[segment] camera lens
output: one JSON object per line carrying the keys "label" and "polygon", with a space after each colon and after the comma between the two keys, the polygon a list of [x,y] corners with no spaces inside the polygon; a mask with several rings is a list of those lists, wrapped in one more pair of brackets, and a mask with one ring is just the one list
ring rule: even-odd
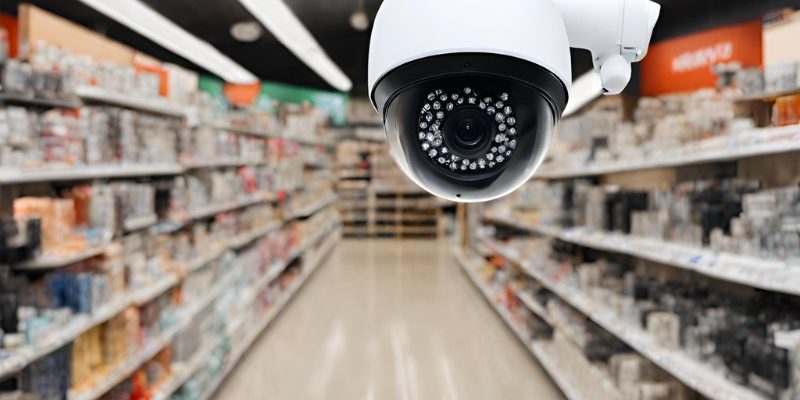
{"label": "camera lens", "polygon": [[508,93],[503,92],[494,98],[490,96],[483,97],[470,87],[446,91],[441,89],[428,93],[420,107],[417,121],[419,146],[423,153],[435,164],[443,169],[464,174],[478,175],[500,169],[509,160],[518,144],[514,102]]}
{"label": "camera lens", "polygon": [[491,142],[493,135],[493,123],[491,117],[484,112],[477,109],[465,109],[457,112],[448,117],[444,122],[443,132],[444,140],[455,154],[465,158],[469,158],[478,155],[485,154],[486,148]]}

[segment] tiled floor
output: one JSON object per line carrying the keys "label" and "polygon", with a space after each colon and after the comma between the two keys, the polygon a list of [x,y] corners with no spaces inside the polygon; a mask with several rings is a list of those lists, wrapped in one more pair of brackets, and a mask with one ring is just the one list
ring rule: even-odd
{"label": "tiled floor", "polygon": [[260,399],[404,399],[562,399],[561,394],[542,369],[483,299],[451,257],[446,243],[433,241],[376,241],[343,241],[283,312],[263,334],[217,394],[219,400]]}

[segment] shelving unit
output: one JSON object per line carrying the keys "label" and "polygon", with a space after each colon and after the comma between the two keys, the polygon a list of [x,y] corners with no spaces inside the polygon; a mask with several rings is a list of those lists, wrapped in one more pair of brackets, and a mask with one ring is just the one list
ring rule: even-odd
{"label": "shelving unit", "polygon": [[[206,308],[223,294],[231,284],[231,279],[220,281],[206,296],[197,302],[183,305],[179,312],[181,316],[177,323],[146,343],[136,357],[119,366],[113,371],[98,385],[88,392],[70,393],[68,399],[73,400],[92,400],[97,399],[128,377],[145,363],[170,344],[179,332],[184,329]],[[325,244],[325,254],[331,251],[340,237],[336,232],[339,222],[334,220],[329,225],[321,230],[316,234],[306,239],[292,250],[287,258],[273,265],[263,277],[251,285],[246,291],[254,295],[259,292],[278,277],[285,268],[294,260],[301,257],[310,249],[324,238],[329,237]],[[139,291],[131,295],[130,305],[142,305],[161,295],[178,283],[178,277],[173,276],[160,283]],[[86,324],[80,332],[53,346],[51,351],[72,340],[80,334],[112,317],[128,307],[126,305],[115,309],[116,313],[108,312],[103,314],[104,319],[94,318],[91,324]],[[296,287],[288,291],[284,300],[277,302],[275,307],[282,308],[302,283],[298,283]],[[318,257],[313,263],[314,270],[325,257]],[[180,385],[177,381],[171,385],[173,393]],[[231,369],[242,355],[240,354],[231,365]],[[257,336],[252,338],[246,347],[250,346]],[[187,380],[192,374],[187,374],[183,380]],[[206,263],[212,261],[207,258],[202,261]],[[45,355],[40,353],[37,358]]]}
{"label": "shelving unit", "polygon": [[257,166],[266,164],[265,160],[224,159],[220,160],[188,161],[177,164],[148,164],[144,165],[134,164],[82,165],[57,167],[53,166],[46,166],[39,168],[21,169],[13,168],[0,168],[0,185],[8,185],[51,182],[85,181],[101,179],[116,179],[167,176],[172,176],[184,174],[193,170],[213,168],[232,168],[246,166]]}
{"label": "shelving unit", "polygon": [[486,220],[586,247],[633,256],[687,270],[718,279],[761,289],[796,295],[800,295],[800,266],[781,261],[766,260],[734,254],[716,252],[712,250],[656,240],[615,233],[591,231],[583,228],[563,228],[526,223],[524,219],[510,215],[484,215]]}
{"label": "shelving unit", "polygon": [[615,336],[646,358],[697,392],[711,399],[739,399],[746,400],[765,399],[766,397],[752,390],[726,378],[724,373],[717,368],[693,359],[682,352],[658,347],[647,333],[639,327],[633,326],[618,319],[614,310],[574,289],[552,281],[548,276],[506,247],[491,240],[485,239],[480,244],[490,252],[497,254],[518,265],[527,274],[538,281],[546,288],[607,331]]}
{"label": "shelving unit", "polygon": [[[238,200],[222,204],[210,204],[188,210],[177,220],[161,220],[154,214],[124,220],[120,235],[143,234],[171,234],[198,222],[204,223],[221,214],[229,213],[255,206],[272,204],[281,218],[270,223],[212,243],[193,259],[185,263],[177,261],[170,271],[146,284],[129,289],[90,314],[74,314],[65,325],[53,330],[34,344],[11,350],[0,362],[0,380],[20,378],[27,367],[74,341],[85,333],[100,326],[132,308],[143,307],[187,282],[190,278],[216,261],[235,256],[260,240],[281,229],[295,229],[292,221],[310,218],[327,209],[337,201],[335,194],[321,196],[314,204],[288,209],[275,193],[258,193],[253,195],[238,195]],[[126,179],[172,177],[209,169],[272,165],[272,158],[259,159],[217,158],[158,164],[48,165],[30,169],[10,168],[0,169],[0,185],[25,188],[29,186],[60,182],[84,182]],[[249,329],[245,343],[228,357],[225,373],[219,376],[204,396],[210,397],[265,328],[284,307],[335,246],[341,235],[339,218],[330,218],[313,233],[290,249],[287,256],[275,263],[246,287],[240,300],[248,307],[296,261],[303,258],[303,272],[293,285],[285,290],[263,319],[246,323]],[[148,339],[122,363],[108,366],[101,376],[97,376],[91,389],[78,391],[72,388],[66,397],[71,400],[97,400],[127,380],[166,348],[223,296],[228,296],[237,282],[233,277],[215,282],[206,293],[176,306],[174,323]],[[146,99],[120,95],[94,87],[80,87],[74,101],[57,101],[17,98],[0,94],[0,104],[19,104],[31,107],[75,108],[88,104],[110,105],[182,120],[187,125],[195,111],[160,99]],[[21,273],[26,271],[38,273],[70,266],[95,257],[103,257],[110,248],[110,244],[87,247],[85,251],[68,255],[48,254],[13,266]],[[205,342],[187,362],[173,365],[173,376],[158,386],[153,396],[157,399],[168,399],[201,369],[213,348]],[[310,135],[301,136],[285,131],[272,132],[237,128],[216,124],[213,129],[265,139],[283,139],[301,146],[330,147],[328,140],[318,140]],[[327,168],[326,162],[318,162],[289,163],[290,167]],[[286,185],[278,185],[289,199],[308,188],[285,189]],[[317,174],[319,180],[329,179]]]}
{"label": "shelving unit", "polygon": [[342,184],[339,185],[340,200],[339,207],[345,222],[345,235],[356,237],[392,237],[396,238],[411,237],[438,237],[443,235],[441,221],[443,203],[438,205],[427,193],[423,193],[413,190],[409,193],[401,189],[394,191],[384,189],[376,190],[374,186],[365,182],[363,186],[344,188]]}
{"label": "shelving unit", "polygon": [[342,217],[344,226],[343,230],[345,237],[367,237],[371,234],[368,232],[370,217],[369,207],[370,197],[369,182],[365,180],[341,180],[336,184],[337,193],[339,197],[338,207]]}
{"label": "shelving unit", "polygon": [[169,400],[170,396],[180,388],[184,384],[201,368],[213,349],[211,345],[205,345],[200,347],[191,358],[185,363],[174,364],[172,367],[172,375],[167,382],[162,383],[158,391],[152,397],[153,400]]}
{"label": "shelving unit", "polygon": [[764,101],[774,102],[777,98],[785,96],[792,95],[800,93],[800,88],[796,88],[792,89],[776,92],[769,92],[755,93],[744,95],[738,96],[735,100],[739,102]]}
{"label": "shelving unit", "polygon": [[337,164],[339,171],[337,189],[340,199],[339,208],[344,220],[344,234],[349,237],[368,238],[374,237],[385,238],[433,238],[443,236],[442,209],[448,205],[423,191],[405,178],[389,156],[385,143],[369,139],[369,132],[376,132],[372,136],[378,137],[382,131],[381,124],[374,128],[371,124],[369,128],[358,127],[353,128],[356,133],[360,132],[368,136],[354,134],[337,146]]}
{"label": "shelving unit", "polygon": [[[570,346],[570,344],[560,338],[561,333],[555,332],[553,339],[531,339],[518,325],[513,319],[508,310],[495,301],[496,297],[477,275],[475,271],[478,265],[468,257],[462,249],[454,246],[453,253],[464,271],[489,304],[529,351],[541,364],[567,398],[571,400],[605,399],[612,400],[622,398],[620,394],[611,381],[609,376],[591,363],[576,349],[574,349],[575,356],[568,360],[560,359],[552,353],[553,346]],[[596,385],[590,392],[575,383],[576,379],[575,374],[576,370],[595,379]],[[565,367],[563,363],[570,363],[569,368]]]}
{"label": "shelving unit", "polygon": [[22,263],[15,266],[15,269],[20,270],[44,270],[53,269],[77,263],[104,254],[106,250],[106,246],[93,246],[81,252],[65,256],[49,255],[44,255]]}
{"label": "shelving unit", "polygon": [[[772,108],[778,97],[798,94],[797,89],[779,93],[763,93],[731,99],[720,93],[675,94],[661,98],[643,98],[635,110],[631,101],[599,101],[562,125],[564,143],[555,144],[552,156],[518,194],[484,207],[470,207],[469,218],[462,218],[464,242],[470,242],[489,255],[498,255],[520,268],[525,282],[538,282],[545,289],[535,297],[516,289],[516,297],[536,316],[568,338],[569,334],[540,302],[539,294],[551,293],[550,300],[588,318],[594,330],[607,332],[702,397],[713,399],[762,399],[796,396],[798,341],[788,326],[765,334],[745,326],[777,326],[796,319],[789,308],[778,306],[768,318],[758,311],[758,301],[791,304],[800,293],[800,267],[795,246],[786,230],[796,212],[797,159],[800,152],[800,125],[741,129],[747,126],[792,123],[788,117],[781,122],[780,107]],[[678,343],[674,349],[659,344],[653,320],[634,322],[636,313],[648,314],[648,303],[659,309],[678,332],[663,335]],[[525,258],[510,247],[483,236],[489,232],[531,251],[543,247],[554,255],[553,265]],[[648,281],[659,287],[642,298],[623,296],[618,284],[644,287]],[[694,359],[693,333],[701,340],[709,360]],[[692,306],[670,307],[667,294],[652,294],[665,287],[674,289],[674,301]],[[748,345],[733,342],[732,331],[741,329],[748,338]],[[713,312],[726,313],[725,321],[711,322]],[[632,301],[624,306],[594,293],[602,293],[618,301]],[[619,232],[652,232],[654,238]],[[794,337],[779,345],[778,335]],[[558,223],[588,226],[562,227]],[[768,364],[773,371],[758,368]],[[696,297],[696,289],[706,294]]]}
{"label": "shelving unit", "polygon": [[324,209],[333,204],[337,201],[337,197],[332,194],[320,199],[313,203],[297,209],[289,210],[285,218],[286,220],[290,220],[306,218],[323,209]]}
{"label": "shelving unit", "polygon": [[[181,277],[174,275],[167,275],[158,281],[145,287],[133,290],[121,299],[105,306],[90,316],[84,315],[76,316],[70,324],[62,329],[52,340],[45,340],[34,348],[17,350],[12,356],[0,361],[0,378],[5,378],[21,370],[33,361],[46,355],[72,341],[86,331],[107,321],[129,307],[146,304],[177,285],[181,281]],[[238,249],[280,227],[284,224],[276,222],[266,227],[255,229],[251,232],[233,238],[223,247],[210,251],[208,255],[201,256],[189,263],[189,272],[199,269],[222,256],[226,251]],[[336,221],[330,226],[323,229],[293,250],[287,262],[298,257],[309,247],[330,233],[340,223]],[[25,269],[50,269],[68,265],[77,261],[70,259],[56,260],[41,260],[30,265],[22,264]],[[91,257],[102,255],[104,249],[99,248],[84,254],[80,260]]]}
{"label": "shelving unit", "polygon": [[148,99],[132,97],[116,93],[112,93],[101,88],[85,86],[76,88],[76,94],[85,103],[98,103],[112,105],[157,114],[179,118],[186,118],[186,110],[182,107],[172,104],[165,100],[156,98]]}
{"label": "shelving unit", "polygon": [[442,228],[440,224],[441,214],[441,208],[431,207],[433,198],[428,194],[418,189],[412,189],[408,191],[403,188],[392,189],[388,187],[376,184],[372,189],[371,196],[374,196],[374,205],[370,212],[372,216],[372,228],[375,235],[401,238],[406,237],[436,237],[442,235]]}
{"label": "shelving unit", "polygon": [[241,134],[249,136],[253,136],[267,138],[279,138],[282,136],[278,133],[272,132],[254,129],[242,128],[228,126],[221,124],[212,124],[213,128],[218,130]]}
{"label": "shelving unit", "polygon": [[125,295],[103,306],[91,315],[76,315],[68,324],[52,334],[49,339],[42,340],[35,346],[28,346],[14,351],[11,355],[0,361],[0,378],[5,378],[19,372],[32,362],[41,358],[63,346],[73,341],[79,336],[89,330],[107,321],[132,306],[143,304],[151,301],[176,285],[180,279],[176,276],[169,275],[149,286],[132,290]]}
{"label": "shelving unit", "polygon": [[[442,211],[448,204],[433,197],[408,181],[402,174],[390,158],[384,143],[360,138],[355,138],[341,143],[337,149],[337,165],[339,170],[337,188],[340,199],[339,209],[344,221],[344,233],[346,237],[367,238],[431,238],[443,236]],[[382,128],[367,129],[380,132]]]}
{"label": "shelving unit", "polygon": [[274,195],[267,193],[255,195],[236,201],[225,204],[206,206],[198,209],[192,210],[188,213],[188,218],[191,220],[196,220],[210,217],[222,213],[228,212],[247,207],[271,201],[274,199]]}
{"label": "shelving unit", "polygon": [[232,159],[223,159],[221,160],[200,160],[183,162],[182,165],[186,170],[210,168],[239,167],[244,166],[257,166],[266,164],[265,160],[254,160]]}
{"label": "shelving unit", "polygon": [[729,161],[761,156],[800,151],[800,127],[795,126],[773,128],[760,128],[721,137],[709,139],[700,143],[689,143],[681,147],[660,151],[658,155],[639,159],[628,159],[611,162],[597,162],[579,166],[560,167],[548,165],[544,165],[535,175],[535,179],[561,179],[596,176],[635,171]]}
{"label": "shelving unit", "polygon": [[226,241],[226,244],[229,249],[237,249],[241,248],[273,231],[280,229],[283,224],[276,222],[260,228],[257,228],[252,231],[231,238]]}
{"label": "shelving unit", "polygon": [[183,166],[175,164],[149,164],[145,165],[133,164],[114,164],[108,165],[75,166],[59,168],[47,166],[40,169],[18,169],[0,168],[0,185],[6,185],[45,182],[74,181],[81,181],[97,179],[111,179],[145,177],[178,175],[184,172]]}
{"label": "shelving unit", "polygon": [[230,360],[220,376],[212,382],[209,387],[201,397],[202,400],[206,400],[211,399],[224,381],[254,342],[274,319],[280,313],[308,279],[317,269],[321,263],[332,250],[340,237],[340,233],[334,233],[320,248],[315,257],[310,260],[307,265],[298,281],[283,294],[271,307],[270,311],[264,316],[262,320],[255,322],[246,337],[242,346],[236,352],[231,355]]}
{"label": "shelving unit", "polygon": [[158,216],[154,214],[144,216],[135,218],[130,218],[124,221],[124,231],[129,232],[145,229],[155,225],[158,221]]}
{"label": "shelving unit", "polygon": [[9,104],[18,105],[41,108],[78,108],[83,104],[77,99],[41,98],[32,96],[9,93],[0,93],[0,104]]}

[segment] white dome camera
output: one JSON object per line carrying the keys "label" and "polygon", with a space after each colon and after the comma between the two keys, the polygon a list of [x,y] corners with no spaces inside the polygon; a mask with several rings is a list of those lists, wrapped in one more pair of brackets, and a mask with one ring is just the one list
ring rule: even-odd
{"label": "white dome camera", "polygon": [[553,131],[567,104],[571,81],[570,47],[590,49],[605,94],[619,94],[630,81],[630,64],[644,58],[660,9],[659,4],[645,0],[384,0],[374,23],[369,56],[369,86],[371,101],[383,118],[390,151],[400,168],[417,184],[434,195],[457,202],[482,202],[506,196],[530,179],[543,159],[553,135]]}

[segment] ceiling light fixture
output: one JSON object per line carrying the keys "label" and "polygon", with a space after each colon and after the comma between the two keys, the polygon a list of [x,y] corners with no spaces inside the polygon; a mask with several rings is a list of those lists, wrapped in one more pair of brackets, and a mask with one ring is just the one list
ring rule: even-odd
{"label": "ceiling light fixture", "polygon": [[349,91],[352,87],[352,82],[329,57],[302,23],[282,0],[238,0],[246,8],[283,44],[302,61],[333,87],[341,91]]}
{"label": "ceiling light fixture", "polygon": [[233,38],[241,42],[253,42],[259,39],[262,35],[263,30],[260,24],[255,21],[245,21],[239,22],[231,26],[230,33]]}
{"label": "ceiling light fixture", "polygon": [[365,10],[364,4],[364,0],[359,0],[357,10],[351,15],[350,20],[350,24],[352,28],[360,32],[366,31],[370,25],[370,21],[368,16]]}
{"label": "ceiling light fixture", "polygon": [[79,0],[101,13],[146,37],[167,49],[181,56],[215,74],[230,83],[252,83],[258,81],[257,77],[206,42],[199,39],[181,28],[173,22],[138,0]]}
{"label": "ceiling light fixture", "polygon": [[369,27],[370,23],[367,14],[362,10],[357,10],[351,15],[350,20],[351,27],[356,30],[360,32],[366,31]]}

